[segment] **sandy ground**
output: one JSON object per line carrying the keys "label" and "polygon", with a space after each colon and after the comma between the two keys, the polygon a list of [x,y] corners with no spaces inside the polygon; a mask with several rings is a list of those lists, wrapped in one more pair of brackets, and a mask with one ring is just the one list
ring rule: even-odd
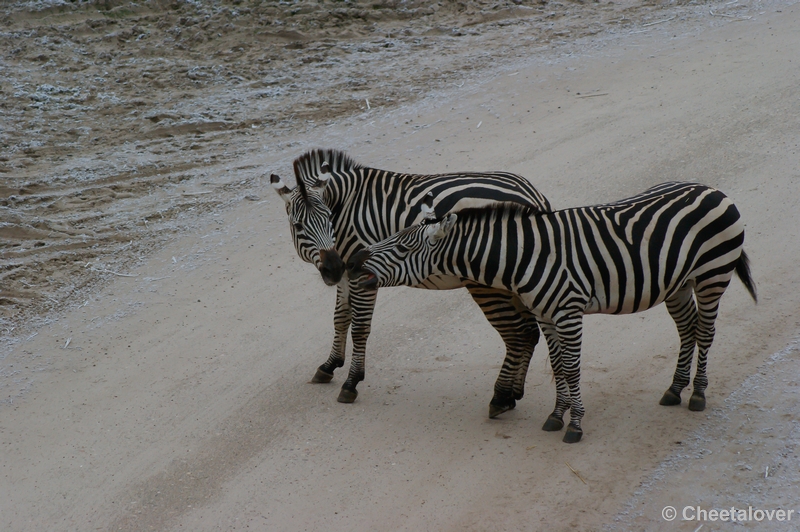
{"label": "sandy ground", "polygon": [[[146,2],[147,14],[108,3],[115,20],[96,35],[86,6],[38,9],[38,4],[4,8],[3,49],[2,94],[3,359],[0,363],[0,530],[637,530],[800,529],[800,521],[737,524],[680,520],[682,507],[792,509],[800,515],[798,290],[800,119],[800,6],[785,2],[626,6],[619,4],[465,4],[431,13],[421,3],[404,19],[363,14],[361,32],[328,25],[303,3],[272,6],[307,17],[294,28],[265,28],[261,46],[213,42],[258,16],[184,3],[181,10],[208,10],[206,40],[175,28],[187,24]],[[316,146],[343,148],[365,165],[411,171],[506,169],[529,177],[558,207],[618,199],[668,179],[694,180],[718,187],[735,200],[747,224],[746,244],[761,297],[756,307],[736,280],[723,300],[709,367],[708,409],[700,414],[657,405],[674,369],[678,338],[664,308],[628,317],[587,317],[583,361],[584,440],[572,446],[539,429],[555,399],[542,345],[535,354],[524,399],[497,420],[487,419],[488,405],[503,346],[464,291],[382,290],[367,354],[367,378],[354,405],[336,403],[341,375],[330,385],[306,384],[330,349],[334,292],[293,253],[281,201],[260,177],[274,170],[289,181],[291,158]],[[99,72],[102,53],[126,76],[119,84]],[[679,509],[675,522],[661,518],[667,504]],[[291,116],[308,102],[317,115]],[[267,48],[275,65],[258,65]]]}

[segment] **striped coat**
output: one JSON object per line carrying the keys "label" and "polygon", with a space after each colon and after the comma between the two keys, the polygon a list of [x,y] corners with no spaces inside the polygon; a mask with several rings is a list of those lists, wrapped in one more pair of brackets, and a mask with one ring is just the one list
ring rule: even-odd
{"label": "striped coat", "polygon": [[348,265],[362,287],[414,285],[431,275],[459,276],[484,285],[513,292],[538,319],[547,338],[557,385],[556,408],[544,425],[545,430],[560,430],[564,412],[570,408],[571,421],[564,441],[577,442],[582,434],[580,423],[584,413],[579,387],[582,315],[594,313],[627,314],[642,311],[665,302],[681,336],[681,350],[672,385],[662,398],[662,404],[680,404],[680,392],[688,385],[695,344],[699,350],[690,409],[702,410],[705,406],[707,352],[713,340],[719,300],[736,272],[754,299],[756,295],[743,245],[744,231],[738,210],[729,198],[713,188],[691,183],[664,183],[620,202],[544,213],[515,205],[470,209],[446,216],[443,220],[410,228],[357,254]]}

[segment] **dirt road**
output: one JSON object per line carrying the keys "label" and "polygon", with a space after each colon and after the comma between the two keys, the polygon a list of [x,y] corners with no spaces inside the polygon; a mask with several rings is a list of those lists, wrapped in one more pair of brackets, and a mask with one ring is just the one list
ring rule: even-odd
{"label": "dirt road", "polygon": [[[662,519],[662,508],[672,506],[799,508],[800,460],[796,454],[800,381],[799,315],[800,179],[800,68],[800,7],[786,2],[743,4],[736,12],[690,8],[623,35],[577,38],[574,43],[507,58],[397,107],[377,107],[273,141],[268,127],[237,147],[236,156],[209,167],[207,183],[240,183],[227,207],[207,211],[137,262],[94,265],[110,277],[101,290],[80,293],[83,300],[17,339],[3,361],[4,396],[0,427],[0,526],[4,530],[697,530],[715,530],[719,523]],[[487,418],[491,388],[502,360],[502,344],[464,291],[431,292],[397,288],[381,290],[367,354],[367,378],[354,405],[336,403],[341,374],[329,385],[306,384],[331,347],[334,292],[292,250],[282,202],[258,176],[274,171],[291,180],[290,159],[316,146],[343,148],[364,165],[428,173],[459,169],[504,169],[525,175],[559,207],[614,200],[667,180],[695,180],[721,189],[735,201],[746,223],[746,247],[760,294],[757,307],[736,280],[723,299],[709,369],[708,409],[701,414],[657,405],[674,369],[679,340],[664,307],[635,316],[586,318],[583,350],[584,438],[578,445],[563,445],[560,435],[540,431],[555,396],[542,345],[535,352],[524,400],[495,421]],[[794,522],[742,523],[751,530],[800,529],[798,516]]]}

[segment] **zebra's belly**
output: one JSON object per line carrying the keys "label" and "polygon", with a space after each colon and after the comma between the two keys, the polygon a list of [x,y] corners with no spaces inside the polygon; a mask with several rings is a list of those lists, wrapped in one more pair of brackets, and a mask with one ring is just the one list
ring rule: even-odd
{"label": "zebra's belly", "polygon": [[638,294],[638,298],[626,298],[622,300],[616,299],[610,302],[603,302],[593,295],[586,304],[583,314],[597,314],[597,313],[614,315],[621,314],[632,314],[645,311],[655,307],[663,303],[675,290],[668,292],[664,290],[655,294],[655,298],[651,293]]}
{"label": "zebra's belly", "polygon": [[450,290],[464,287],[464,284],[461,278],[457,277],[432,275],[425,279],[422,283],[411,286],[414,288],[438,290]]}

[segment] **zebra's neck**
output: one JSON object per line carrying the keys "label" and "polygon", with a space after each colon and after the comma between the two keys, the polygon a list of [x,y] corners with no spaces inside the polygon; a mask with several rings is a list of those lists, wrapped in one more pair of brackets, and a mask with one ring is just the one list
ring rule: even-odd
{"label": "zebra's neck", "polygon": [[422,207],[427,194],[434,194],[436,213],[441,216],[447,213],[469,208],[478,208],[505,203],[511,203],[539,211],[551,209],[547,200],[523,178],[506,172],[454,173],[424,175],[400,173],[363,167],[335,171],[325,191],[324,200],[332,212],[337,241],[337,249],[342,258],[346,259],[353,253],[366,246],[382,241],[399,231],[422,221]]}
{"label": "zebra's neck", "polygon": [[558,250],[552,244],[561,239],[547,234],[550,224],[539,215],[523,212],[505,212],[501,210],[487,210],[482,214],[459,217],[455,225],[436,249],[433,261],[435,273],[462,277],[493,288],[515,291],[530,280],[532,267],[548,262],[549,255]]}
{"label": "zebra's neck", "polygon": [[416,221],[421,211],[422,197],[414,193],[415,185],[419,180],[418,176],[362,167],[345,172],[334,173],[329,184],[326,188],[323,199],[331,210],[336,235],[341,247],[338,252],[345,259],[366,245],[381,241]]}

